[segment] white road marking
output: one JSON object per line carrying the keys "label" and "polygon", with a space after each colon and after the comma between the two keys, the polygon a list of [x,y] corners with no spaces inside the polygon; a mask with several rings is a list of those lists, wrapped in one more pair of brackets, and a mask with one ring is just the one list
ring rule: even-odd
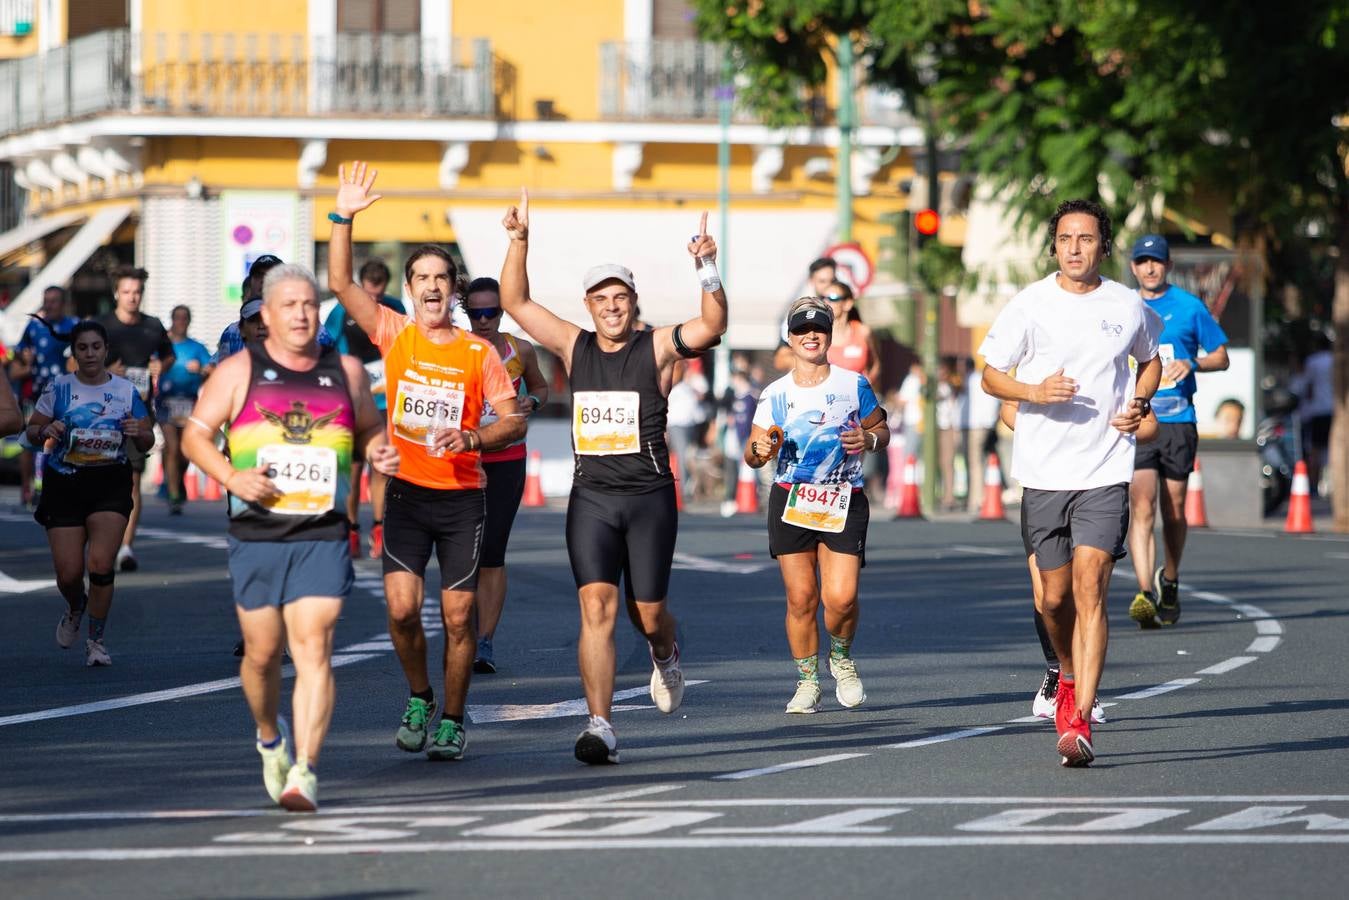
{"label": "white road marking", "polygon": [[1201,678],[1181,678],[1169,681],[1165,683],[1123,695],[1118,695],[1116,699],[1121,700],[1137,700],[1146,699],[1183,688],[1199,682]]}
{"label": "white road marking", "polygon": [[1269,619],[1260,619],[1255,622],[1256,632],[1260,635],[1277,635],[1283,633],[1283,627],[1277,620]]}
{"label": "white road marking", "polygon": [[681,784],[664,784],[599,795],[576,801],[578,805],[606,804],[659,793],[664,793],[681,789],[685,786]]}
{"label": "white road marking", "polygon": [[693,834],[807,834],[813,833],[834,834],[874,834],[887,832],[888,828],[884,826],[875,826],[863,824],[908,812],[906,807],[884,807],[875,809],[855,809],[782,825],[757,827],[718,827],[693,829]]}
{"label": "white road marking", "polygon": [[1194,673],[1200,675],[1219,675],[1228,672],[1252,662],[1256,661],[1257,657],[1251,656],[1235,656]]}
{"label": "white road marking", "polygon": [[749,562],[728,562],[676,551],[672,568],[723,574],[750,575],[769,569],[777,569],[777,563],[771,560],[759,563]]}
{"label": "white road marking", "polygon": [[1281,638],[1276,636],[1257,637],[1247,648],[1245,652],[1252,653],[1267,653],[1273,651],[1281,642]]}
{"label": "white road marking", "polygon": [[979,736],[1003,730],[1005,726],[999,725],[997,726],[984,726],[949,732],[892,744],[882,745],[887,749],[911,749],[950,741]]}
{"label": "white road marking", "polygon": [[55,587],[56,583],[54,579],[41,579],[19,580],[7,575],[0,570],[0,593],[8,593],[13,594],[26,593]]}
{"label": "white road marking", "polygon": [[[585,698],[569,700],[545,704],[468,705],[466,711],[470,720],[476,724],[537,719],[583,716],[589,714]],[[649,695],[649,686],[645,686],[615,691],[613,695],[614,701]],[[708,680],[687,680],[685,686],[705,684]],[[622,707],[614,706],[615,710],[647,707]]]}
{"label": "white road marking", "polygon": [[952,545],[949,549],[954,551],[973,554],[1002,557],[1021,556],[1021,552],[1013,549],[996,547],[984,547],[969,545]]}
{"label": "white road marking", "polygon": [[798,769],[815,767],[845,760],[863,757],[870,755],[869,753],[842,753],[794,761],[756,769],[746,770],[714,776],[714,780],[741,780],[763,775]]}

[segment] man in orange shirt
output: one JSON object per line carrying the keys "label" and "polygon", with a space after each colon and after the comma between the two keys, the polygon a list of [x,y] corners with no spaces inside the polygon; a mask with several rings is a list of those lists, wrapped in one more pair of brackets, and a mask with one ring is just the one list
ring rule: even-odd
{"label": "man in orange shirt", "polygon": [[[485,507],[481,451],[498,449],[524,436],[527,421],[517,410],[515,389],[493,346],[452,324],[458,272],[446,249],[429,243],[414,250],[405,264],[405,291],[412,298],[413,316],[401,315],[381,305],[352,280],[352,220],[381,197],[370,192],[378,172],[357,161],[349,169],[341,166],[330,242],[329,285],[352,318],[379,348],[384,358],[391,442],[401,453],[400,472],[388,483],[385,505],[383,569],[390,633],[411,692],[395,741],[399,748],[412,753],[425,749],[432,760],[461,759],[465,750],[464,709],[476,646],[473,613]],[[443,716],[431,738],[428,727],[437,709],[426,662],[426,640],[421,619],[425,571],[434,548],[441,569],[441,606],[446,635]],[[499,419],[479,428],[485,400],[495,409]]]}

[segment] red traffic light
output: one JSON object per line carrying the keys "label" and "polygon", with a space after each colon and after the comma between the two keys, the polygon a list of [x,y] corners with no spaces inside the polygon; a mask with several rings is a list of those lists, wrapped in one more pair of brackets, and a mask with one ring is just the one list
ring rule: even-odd
{"label": "red traffic light", "polygon": [[929,208],[917,212],[914,217],[914,227],[919,234],[930,237],[937,234],[940,226],[940,217],[937,211]]}

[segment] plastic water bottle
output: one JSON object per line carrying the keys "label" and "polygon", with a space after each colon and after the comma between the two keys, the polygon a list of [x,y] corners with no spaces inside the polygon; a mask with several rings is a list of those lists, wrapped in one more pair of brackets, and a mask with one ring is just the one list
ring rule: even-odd
{"label": "plastic water bottle", "polygon": [[714,293],[722,289],[722,284],[714,258],[699,256],[696,269],[703,291],[707,293]]}
{"label": "plastic water bottle", "polygon": [[434,458],[440,458],[445,456],[445,450],[435,447],[436,440],[444,428],[448,424],[449,414],[448,406],[442,403],[437,403],[430,417],[426,431],[425,440],[427,455]]}

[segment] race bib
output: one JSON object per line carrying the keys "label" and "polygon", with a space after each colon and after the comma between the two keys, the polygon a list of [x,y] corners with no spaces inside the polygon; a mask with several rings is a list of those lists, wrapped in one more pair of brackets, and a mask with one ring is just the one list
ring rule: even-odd
{"label": "race bib", "polygon": [[363,364],[369,380],[372,394],[384,394],[386,389],[385,384],[385,372],[383,359],[379,359]]}
{"label": "race bib", "polygon": [[574,393],[573,436],[575,451],[578,455],[620,455],[640,452],[639,411],[639,394],[634,391],[581,391]]}
{"label": "race bib", "polygon": [[1159,344],[1159,355],[1163,370],[1163,374],[1158,389],[1162,390],[1174,388],[1178,385],[1173,379],[1169,378],[1165,375],[1165,371],[1175,359],[1174,345],[1169,343]]}
{"label": "race bib", "polygon": [[120,459],[124,436],[120,430],[95,428],[76,428],[71,430],[71,446],[65,457],[65,461],[73,465],[96,465],[116,462]]}
{"label": "race bib", "polygon": [[792,485],[781,519],[784,523],[816,531],[839,534],[845,526],[852,492],[851,485],[846,483],[821,485],[798,483]]}
{"label": "race bib", "polygon": [[337,454],[333,448],[274,444],[261,447],[256,456],[259,465],[268,467],[267,473],[283,496],[273,503],[265,505],[270,511],[280,515],[320,515],[333,509],[337,482]]}
{"label": "race bib", "polygon": [[425,445],[427,432],[434,422],[441,429],[460,429],[465,397],[464,390],[419,384],[415,382],[399,381],[395,406],[391,411],[395,433],[406,440]]}
{"label": "race bib", "polygon": [[133,386],[143,400],[149,397],[151,380],[148,368],[140,367],[125,367],[125,377]]}
{"label": "race bib", "polygon": [[190,417],[195,405],[195,401],[189,397],[171,396],[164,399],[165,410],[169,419],[174,422],[181,422]]}

